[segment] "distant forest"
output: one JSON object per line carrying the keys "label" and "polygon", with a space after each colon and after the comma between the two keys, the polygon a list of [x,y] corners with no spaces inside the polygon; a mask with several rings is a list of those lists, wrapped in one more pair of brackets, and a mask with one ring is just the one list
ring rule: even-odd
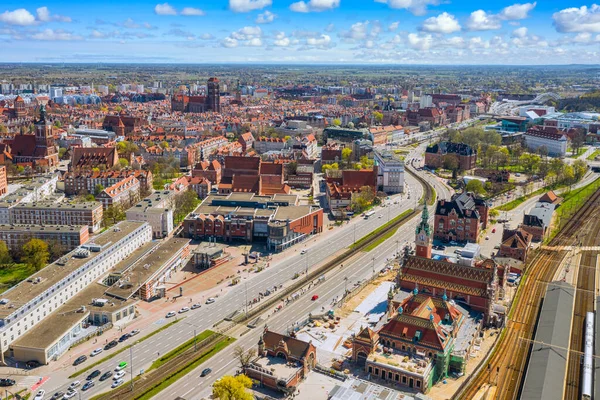
{"label": "distant forest", "polygon": [[587,93],[583,95],[578,98],[572,98],[562,99],[558,102],[557,109],[562,110],[569,112],[590,111],[600,111],[600,91],[592,91],[594,92]]}

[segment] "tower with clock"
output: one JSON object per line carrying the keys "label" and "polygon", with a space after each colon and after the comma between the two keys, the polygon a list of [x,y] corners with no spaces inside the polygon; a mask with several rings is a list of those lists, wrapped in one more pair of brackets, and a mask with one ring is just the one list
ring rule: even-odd
{"label": "tower with clock", "polygon": [[429,214],[426,203],[423,207],[422,217],[420,222],[416,228],[416,239],[415,237],[416,255],[418,257],[431,258],[432,252],[432,235],[431,228],[429,224]]}

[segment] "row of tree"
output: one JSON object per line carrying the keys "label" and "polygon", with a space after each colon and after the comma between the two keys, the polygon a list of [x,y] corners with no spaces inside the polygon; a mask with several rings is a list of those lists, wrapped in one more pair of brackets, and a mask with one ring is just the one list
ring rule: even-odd
{"label": "row of tree", "polygon": [[48,243],[40,239],[33,238],[27,242],[16,252],[11,252],[4,241],[0,241],[0,265],[9,265],[18,262],[23,263],[28,265],[36,271],[38,271],[48,264],[48,263],[51,258],[58,258],[63,254],[64,248],[55,242],[55,246],[49,247]]}

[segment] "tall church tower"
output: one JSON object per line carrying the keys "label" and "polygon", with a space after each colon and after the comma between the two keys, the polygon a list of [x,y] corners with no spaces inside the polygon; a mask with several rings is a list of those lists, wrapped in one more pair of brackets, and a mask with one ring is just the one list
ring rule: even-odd
{"label": "tall church tower", "polygon": [[219,79],[215,77],[211,77],[207,83],[207,91],[206,104],[208,109],[214,112],[221,112],[220,103],[220,86]]}
{"label": "tall church tower", "polygon": [[420,222],[416,229],[416,236],[415,240],[416,250],[416,256],[421,257],[427,258],[431,258],[432,252],[432,234],[431,229],[429,223],[429,215],[426,202],[423,207],[422,217]]}

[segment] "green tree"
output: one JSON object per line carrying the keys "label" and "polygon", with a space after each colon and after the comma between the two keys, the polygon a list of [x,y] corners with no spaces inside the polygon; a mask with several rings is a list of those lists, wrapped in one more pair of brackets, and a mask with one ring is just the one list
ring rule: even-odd
{"label": "green tree", "polygon": [[119,158],[119,164],[121,168],[127,168],[129,165],[129,161],[125,158]]}
{"label": "green tree", "polygon": [[335,126],[339,126],[337,127],[341,126],[341,120],[337,118],[333,120],[332,123]]}
{"label": "green tree", "polygon": [[582,147],[585,142],[586,137],[585,134],[584,130],[582,128],[578,128],[574,134],[572,139],[571,142],[572,153],[573,155],[578,154],[579,149]]}
{"label": "green tree", "polygon": [[471,180],[466,184],[465,189],[467,192],[471,192],[477,195],[482,195],[486,193],[484,186],[484,185],[480,180],[474,179],[472,180]]}
{"label": "green tree", "polygon": [[246,390],[252,387],[252,381],[248,376],[241,374],[242,375],[232,376],[227,375],[222,377],[213,384],[212,397],[219,400],[250,400],[254,399],[254,396]]}
{"label": "green tree", "polygon": [[199,202],[198,195],[196,192],[191,189],[189,189],[180,194],[175,198],[174,215],[175,221],[178,222],[186,216],[195,209]]}
{"label": "green tree", "polygon": [[586,162],[582,160],[576,160],[573,164],[574,177],[576,181],[578,181],[582,179],[585,175],[587,172],[588,166]]}
{"label": "green tree", "polygon": [[342,160],[347,163],[348,163],[352,154],[352,150],[349,148],[347,147],[342,150]]}
{"label": "green tree", "polygon": [[362,186],[360,191],[352,195],[351,203],[351,207],[353,211],[357,213],[361,212],[369,207],[373,202],[375,198],[375,194],[373,190],[370,186]]}
{"label": "green tree", "polygon": [[62,147],[60,147],[59,150],[59,159],[62,159],[67,151],[67,149]]}
{"label": "green tree", "polygon": [[29,265],[38,271],[44,267],[48,262],[50,256],[47,243],[42,240],[34,238],[24,244],[21,250],[21,261]]}
{"label": "green tree", "polygon": [[374,110],[373,115],[374,119],[377,124],[381,124],[383,119],[383,114],[381,112],[375,111]]}
{"label": "green tree", "polygon": [[0,134],[6,134],[8,131],[7,127],[4,125],[0,124]]}
{"label": "green tree", "polygon": [[11,256],[8,248],[5,242],[4,241],[0,241],[0,264],[2,265],[9,264],[13,263],[13,260]]}
{"label": "green tree", "polygon": [[97,195],[101,193],[105,189],[103,185],[101,184],[97,184],[94,189],[94,194]]}
{"label": "green tree", "polygon": [[165,149],[169,148],[169,143],[165,141],[163,141],[158,145],[162,148]]}

